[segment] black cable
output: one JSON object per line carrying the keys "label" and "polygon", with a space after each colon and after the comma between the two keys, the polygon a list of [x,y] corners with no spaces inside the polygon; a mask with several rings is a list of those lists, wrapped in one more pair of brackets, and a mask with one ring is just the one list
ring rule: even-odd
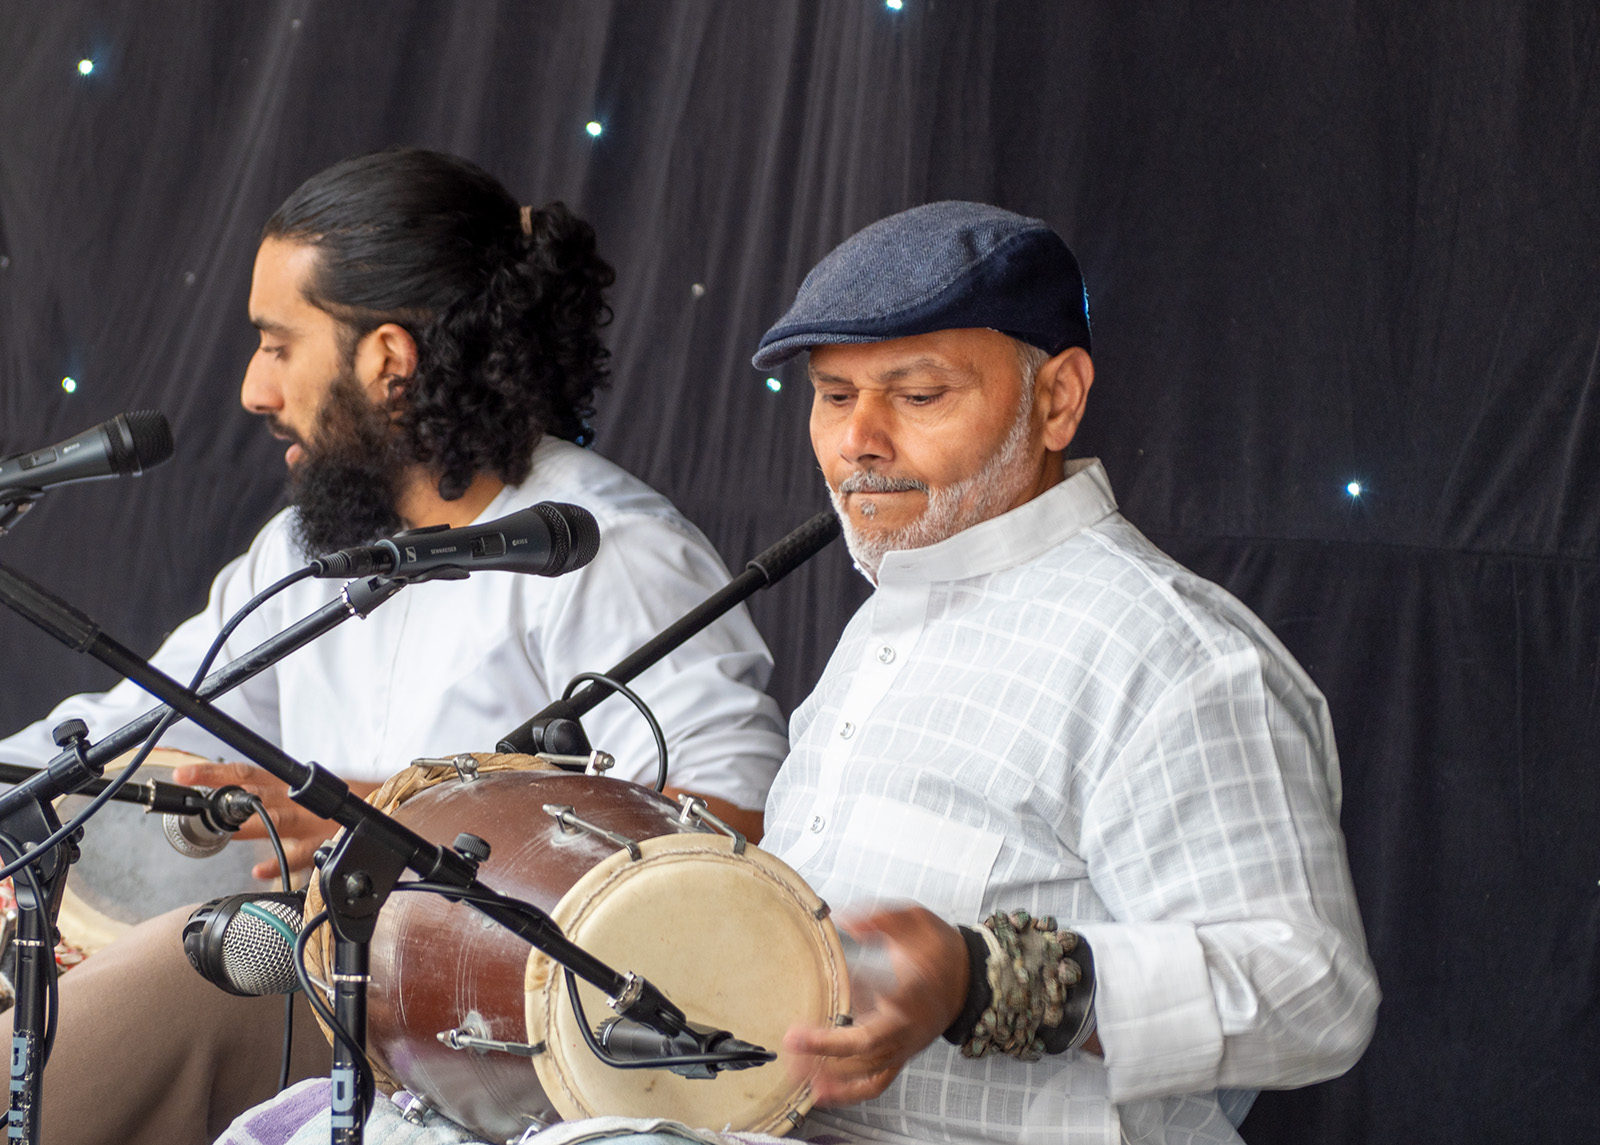
{"label": "black cable", "polygon": [[[752,1063],[762,1064],[776,1059],[768,1051],[744,1051],[663,1057],[632,1062],[616,1058],[600,1045],[590,1029],[578,995],[576,976],[571,969],[563,966],[575,1016],[581,1031],[592,1052],[605,1064],[625,1069],[668,1068],[678,1066],[747,1064]],[[439,894],[445,897],[470,902],[481,902],[504,907],[535,916],[543,914],[528,904],[492,891],[487,893],[467,891],[462,888],[420,880],[397,883],[393,890]]]}
{"label": "black cable", "polygon": [[[165,733],[180,717],[176,711],[169,710],[151,731],[126,767],[77,815],[43,841],[0,870],[0,879],[11,877],[23,866],[33,862],[81,827],[122,789],[138,771]],[[232,615],[214,639],[202,660],[189,686],[192,692],[201,685],[225,642],[248,615],[273,596],[294,584],[313,575],[314,569],[307,567],[286,576],[260,592]]]}
{"label": "black cable", "polygon": [[604,1064],[616,1069],[657,1069],[700,1065],[765,1064],[774,1060],[776,1056],[768,1051],[741,1051],[679,1055],[647,1059],[631,1060],[616,1058],[600,1044],[590,1028],[580,999],[576,978],[572,970],[563,967],[570,1000],[576,1022],[591,1052]]}
{"label": "black cable", "polygon": [[[45,954],[48,959],[42,970],[47,976],[46,1026],[42,1042],[38,1068],[41,1073],[47,1064],[53,1048],[59,1007],[59,970],[55,960],[55,953],[53,947]],[[34,866],[30,863],[22,865],[21,872],[28,883],[29,891],[40,911],[44,911],[45,895]],[[14,853],[19,853],[13,841],[7,837],[0,836],[0,842]],[[20,931],[13,939],[14,944],[20,937]]]}
{"label": "black cable", "polygon": [[[244,801],[261,821],[266,832],[279,866],[282,894],[293,894],[286,853],[277,830],[260,798],[250,794]],[[284,1030],[278,1089],[280,1093],[287,1087],[291,1066],[293,1027],[293,994],[285,995]]]}
{"label": "black cable", "polygon": [[371,1110],[375,1094],[375,1071],[363,1048],[345,1028],[322,997],[311,979],[306,963],[306,948],[310,937],[316,929],[329,921],[329,911],[323,910],[307,920],[294,945],[293,956],[297,977],[309,1004],[317,1015],[347,1048],[356,1060],[357,1082],[362,1092],[364,1108]]}
{"label": "black cable", "polygon": [[656,742],[658,754],[658,774],[655,790],[659,793],[664,791],[668,773],[668,757],[666,741],[659,723],[646,703],[623,683],[603,674],[585,672],[572,677],[561,698],[569,701],[579,683],[590,682],[608,688],[624,696],[639,710],[648,723]]}

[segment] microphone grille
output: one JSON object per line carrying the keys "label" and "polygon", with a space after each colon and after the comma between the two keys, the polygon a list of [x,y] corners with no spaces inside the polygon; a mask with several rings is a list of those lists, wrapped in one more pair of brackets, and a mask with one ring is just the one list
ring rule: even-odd
{"label": "microphone grille", "polygon": [[598,525],[593,515],[581,506],[557,502],[541,502],[534,507],[547,524],[552,538],[552,551],[548,575],[561,575],[586,566],[597,555],[600,541]]}
{"label": "microphone grille", "polygon": [[162,830],[169,844],[181,854],[191,858],[203,859],[215,855],[225,848],[231,837],[231,833],[216,831],[206,826],[197,815],[168,814],[163,815]]}
{"label": "microphone grille", "polygon": [[256,895],[241,904],[222,935],[222,965],[228,979],[238,992],[254,996],[292,993],[299,987],[293,957],[293,943],[303,924],[303,896]]}
{"label": "microphone grille", "polygon": [[[136,472],[163,463],[171,457],[175,450],[174,440],[168,420],[162,412],[151,410],[139,410],[124,415],[131,439],[131,447],[134,464],[132,471]],[[114,440],[118,435],[112,434],[114,452],[118,443]]]}

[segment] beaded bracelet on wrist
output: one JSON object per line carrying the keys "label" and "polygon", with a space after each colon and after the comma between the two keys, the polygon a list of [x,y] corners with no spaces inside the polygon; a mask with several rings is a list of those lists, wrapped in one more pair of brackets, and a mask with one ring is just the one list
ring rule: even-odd
{"label": "beaded bracelet on wrist", "polygon": [[968,949],[971,970],[968,997],[962,1012],[943,1036],[960,1046],[964,1057],[978,1058],[1002,1052],[1026,1061],[1037,1060],[1043,1053],[1058,1053],[1081,1047],[1094,1031],[1094,981],[1092,956],[1087,943],[1072,930],[1057,930],[1054,917],[1034,917],[1022,910],[992,914],[980,929],[960,928]]}

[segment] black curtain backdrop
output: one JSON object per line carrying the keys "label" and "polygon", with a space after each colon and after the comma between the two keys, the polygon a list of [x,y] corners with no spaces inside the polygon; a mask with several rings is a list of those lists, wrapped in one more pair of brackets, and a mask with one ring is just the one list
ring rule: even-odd
{"label": "black curtain backdrop", "polygon": [[[1038,3],[700,0],[186,3],[0,0],[0,453],[46,444],[123,409],[160,407],[175,423],[177,459],[142,479],[58,491],[0,545],[3,561],[48,583],[142,650],[200,604],[210,577],[279,503],[282,450],[236,404],[253,338],[243,311],[258,227],[296,183],[339,157],[397,143],[465,153],[528,202],[562,198],[593,220],[616,268],[615,384],[600,409],[598,448],[666,492],[738,563],[824,504],[807,437],[804,367],[785,367],[774,393],[747,357],[815,259],[856,228],[902,207],[950,196],[982,199],[1049,219],[1079,252],[1093,300],[1098,379],[1078,451],[1103,456],[1127,514],[1180,559],[1231,588],[1280,634],[1329,696],[1343,754],[1346,838],[1385,998],[1373,1047],[1344,1079],[1261,1099],[1244,1128],[1251,1143],[1600,1140],[1600,781],[1596,769],[1600,586],[1596,362],[1600,341],[1600,19],[1590,2]],[[789,707],[805,692],[864,589],[838,547],[754,605],[779,664],[774,690]],[[0,732],[22,725],[62,695],[111,680],[8,614],[0,615]]]}

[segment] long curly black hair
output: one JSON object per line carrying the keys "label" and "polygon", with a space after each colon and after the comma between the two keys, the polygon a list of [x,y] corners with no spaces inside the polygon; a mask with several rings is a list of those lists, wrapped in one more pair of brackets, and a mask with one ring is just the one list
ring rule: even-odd
{"label": "long curly black hair", "polygon": [[531,211],[525,231],[522,208],[495,178],[463,158],[407,147],[347,159],[312,177],[292,193],[264,227],[262,236],[309,244],[321,252],[304,292],[308,301],[338,318],[347,354],[368,332],[389,321],[403,326],[418,344],[418,368],[395,390],[395,413],[415,460],[440,473],[438,492],[448,501],[462,496],[478,473],[488,472],[513,485],[527,478],[533,450],[542,432],[587,444],[596,390],[607,382],[609,355],[598,334],[612,316],[603,293],[614,281],[614,271],[597,253],[593,228],[558,201]]}

